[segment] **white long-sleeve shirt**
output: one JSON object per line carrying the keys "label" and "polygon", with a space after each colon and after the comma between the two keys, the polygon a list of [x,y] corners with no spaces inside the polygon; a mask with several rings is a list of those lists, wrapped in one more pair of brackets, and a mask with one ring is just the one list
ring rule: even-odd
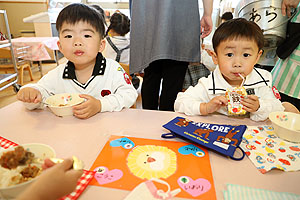
{"label": "white long-sleeve shirt", "polygon": [[[101,112],[106,112],[119,111],[125,108],[131,107],[135,102],[138,95],[136,90],[133,86],[127,74],[121,66],[115,60],[104,58],[101,53],[98,53],[96,63],[92,75],[88,81],[84,84],[80,83],[76,78],[74,64],[70,61],[65,65],[61,65],[49,72],[44,76],[35,84],[28,84],[20,88],[31,87],[40,91],[44,100],[52,94],[69,93],[74,93],[87,94],[101,101]],[[32,104],[25,103],[25,106],[29,109],[42,108],[43,104],[40,103],[36,104],[30,103]]]}
{"label": "white long-sleeve shirt", "polygon": [[[198,84],[194,87],[190,87],[184,92],[180,92],[177,96],[174,106],[176,112],[180,112],[184,113],[188,115],[201,115],[200,110],[200,103],[207,103],[213,98],[217,96],[225,96],[225,93],[228,88],[234,89],[223,77],[220,71],[218,65],[215,70],[206,78],[204,77],[198,80]],[[261,69],[254,68],[252,72],[247,76],[245,81],[244,86],[246,90],[253,89],[256,96],[258,96],[260,105],[259,109],[255,112],[250,113],[250,118],[255,121],[262,121],[267,119],[269,114],[274,111],[283,111],[284,109],[280,101],[274,95],[272,89],[272,75],[268,71]],[[227,107],[221,107],[217,112],[228,115]]]}

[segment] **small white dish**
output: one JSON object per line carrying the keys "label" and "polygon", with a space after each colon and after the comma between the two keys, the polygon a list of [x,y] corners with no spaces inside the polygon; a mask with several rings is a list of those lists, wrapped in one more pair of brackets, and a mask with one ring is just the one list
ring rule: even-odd
{"label": "small white dish", "polygon": [[269,114],[269,118],[271,121],[274,128],[274,131],[277,136],[288,141],[300,143],[300,114],[293,113],[289,112],[273,112]]}
{"label": "small white dish", "polygon": [[56,94],[49,97],[45,100],[45,103],[55,115],[60,116],[68,116],[73,115],[73,112],[72,107],[81,103],[85,101],[85,99],[78,96],[80,95],[75,93],[73,94],[68,93],[64,93],[62,94]]}

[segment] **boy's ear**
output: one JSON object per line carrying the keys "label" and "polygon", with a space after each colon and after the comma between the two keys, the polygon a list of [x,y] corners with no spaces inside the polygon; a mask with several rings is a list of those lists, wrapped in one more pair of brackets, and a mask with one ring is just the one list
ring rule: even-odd
{"label": "boy's ear", "polygon": [[61,50],[61,45],[59,39],[57,42],[57,45],[59,49],[60,52]]}
{"label": "boy's ear", "polygon": [[263,50],[259,50],[256,61],[256,64],[258,62],[260,58],[263,53]]}
{"label": "boy's ear", "polygon": [[102,39],[100,42],[99,52],[101,52],[105,49],[106,41],[105,39]]}
{"label": "boy's ear", "polygon": [[218,65],[218,61],[216,52],[215,51],[211,51],[210,54],[210,55],[212,58],[215,65]]}

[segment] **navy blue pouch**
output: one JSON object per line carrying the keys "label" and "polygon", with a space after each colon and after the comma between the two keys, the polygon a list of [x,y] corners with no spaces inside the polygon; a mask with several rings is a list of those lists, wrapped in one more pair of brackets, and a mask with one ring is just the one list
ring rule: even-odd
{"label": "navy blue pouch", "polygon": [[[235,160],[241,160],[244,158],[245,154],[239,146],[242,140],[243,134],[247,128],[246,124],[237,126],[227,125],[214,124],[198,122],[193,122],[181,117],[177,117],[172,120],[163,126],[165,128],[171,131],[170,133],[162,134],[161,138],[175,138],[177,137],[183,139],[188,140],[205,147],[209,149],[214,150],[218,152]],[[236,150],[237,149],[241,149],[242,155],[240,158],[236,158],[233,156]]]}

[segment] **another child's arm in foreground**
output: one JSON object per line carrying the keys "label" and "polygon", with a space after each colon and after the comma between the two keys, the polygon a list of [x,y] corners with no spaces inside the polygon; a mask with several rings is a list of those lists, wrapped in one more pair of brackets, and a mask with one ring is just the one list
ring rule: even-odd
{"label": "another child's arm in foreground", "polygon": [[210,100],[207,92],[205,88],[200,81],[195,87],[190,87],[184,92],[182,92],[178,93],[174,106],[176,112],[181,112],[186,114],[187,115],[206,115],[212,113],[216,111],[221,107],[227,105],[227,101],[225,97],[226,96],[217,96]]}
{"label": "another child's arm in foreground", "polygon": [[[48,169],[39,176],[36,181],[29,186],[24,192],[20,194],[17,200],[55,200],[60,198],[74,191],[76,187],[78,179],[82,176],[82,170],[75,170],[71,169],[73,165],[73,160],[67,158],[64,162],[55,165],[52,163],[54,166]],[[46,160],[45,163],[46,164],[50,162]]]}

